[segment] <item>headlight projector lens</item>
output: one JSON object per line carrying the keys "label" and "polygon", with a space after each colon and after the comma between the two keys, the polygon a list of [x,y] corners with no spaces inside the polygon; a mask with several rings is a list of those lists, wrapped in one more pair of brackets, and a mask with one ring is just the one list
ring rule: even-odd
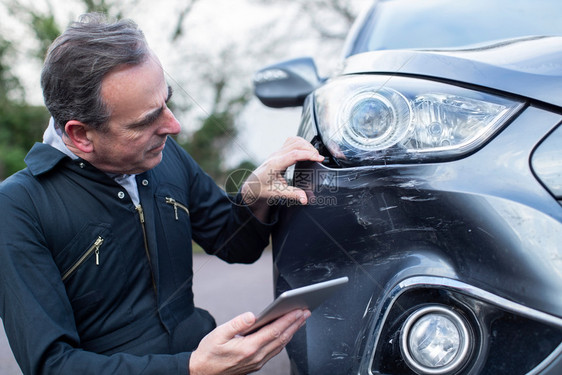
{"label": "headlight projector lens", "polygon": [[463,367],[469,357],[472,344],[472,335],[467,322],[461,315],[450,309],[442,306],[427,306],[417,310],[406,319],[402,328],[400,340],[400,348],[405,361],[412,370],[419,374],[445,375],[454,374]]}
{"label": "headlight projector lens", "polygon": [[404,139],[411,130],[412,125],[411,118],[411,109],[408,102],[401,94],[394,90],[386,88],[381,88],[375,92],[371,91],[362,91],[352,97],[346,104],[342,113],[341,124],[347,124],[344,128],[344,139],[353,146],[361,150],[370,151],[381,150],[392,146]]}

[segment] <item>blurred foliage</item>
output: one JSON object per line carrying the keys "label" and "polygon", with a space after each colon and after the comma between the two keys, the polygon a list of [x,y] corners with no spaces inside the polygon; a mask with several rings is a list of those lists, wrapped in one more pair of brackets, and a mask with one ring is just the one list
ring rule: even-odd
{"label": "blurred foliage", "polygon": [[99,12],[107,14],[109,14],[111,7],[112,9],[112,4],[108,4],[105,0],[101,0],[97,1],[93,0],[83,0],[84,3],[86,7],[86,12]]}
{"label": "blurred foliage", "polygon": [[0,181],[19,170],[25,167],[24,157],[35,142],[40,141],[49,117],[47,110],[41,106],[32,106],[25,104],[5,103],[0,103]]}
{"label": "blurred foliage", "polygon": [[208,116],[203,122],[202,126],[196,131],[193,134],[188,141],[180,143],[209,175],[215,179],[220,179],[223,175],[223,167],[220,161],[222,151],[235,135],[234,121],[230,113],[224,112],[222,113],[215,113]]}
{"label": "blurred foliage", "polygon": [[50,2],[46,1],[47,10],[43,12],[33,5],[28,5],[16,0],[3,0],[4,3],[12,16],[28,25],[30,31],[33,35],[38,45],[35,49],[29,52],[31,56],[43,60],[44,57],[51,43],[60,33],[61,29],[57,24],[54,15],[52,6]]}
{"label": "blurred foliage", "polygon": [[[45,107],[30,105],[25,100],[25,92],[18,78],[14,75],[12,67],[15,60],[15,50],[12,44],[0,35],[0,181],[19,170],[25,167],[24,157],[35,142],[41,141],[43,133],[49,118],[49,114]],[[42,13],[32,6],[26,6],[17,1],[4,2],[9,6],[10,13],[19,19],[23,19],[29,25],[35,39],[38,43],[37,49],[30,52],[31,57],[42,60],[50,44],[60,34],[60,29],[56,23],[51,6],[46,13]]]}
{"label": "blurred foliage", "polygon": [[184,7],[178,12],[176,25],[172,34],[171,41],[175,41],[179,38],[184,34],[184,22],[187,17],[191,12],[195,4],[200,0],[191,0],[189,1],[185,1]]}
{"label": "blurred foliage", "polygon": [[[236,122],[237,117],[252,97],[250,89],[240,89],[234,94],[227,94],[228,89],[233,73],[225,69],[214,68],[210,61],[206,65],[212,68],[201,73],[201,77],[205,80],[213,95],[210,106],[210,111],[202,121],[202,125],[185,140],[180,142],[181,146],[186,149],[198,164],[220,185],[226,183],[227,177],[233,170],[242,169],[254,170],[256,166],[252,161],[243,161],[234,168],[226,168],[225,163],[229,148],[236,140],[238,133]],[[232,52],[228,47],[218,55],[217,66],[227,66],[231,60]]]}
{"label": "blurred foliage", "polygon": [[233,141],[236,137],[237,131],[234,120],[235,116],[230,112],[226,111],[211,114],[204,120],[202,126],[196,131],[185,141],[179,141],[180,145],[189,152],[206,173],[207,173],[218,183],[226,182],[226,178],[233,170],[241,168],[253,170],[257,166],[249,161],[243,161],[240,165],[235,168],[231,169],[226,168],[224,164],[224,151]]}
{"label": "blurred foliage", "polygon": [[[307,17],[313,30],[315,30],[323,40],[328,40],[333,39],[340,40],[344,40],[350,28],[358,14],[358,5],[361,1],[339,0],[292,0],[292,3],[297,5],[300,8],[299,17]],[[284,4],[287,0],[254,0],[255,2],[265,4]]]}
{"label": "blurred foliage", "polygon": [[0,101],[5,102],[11,94],[21,97],[23,93],[23,90],[18,79],[12,73],[9,60],[10,54],[14,51],[11,43],[4,39],[0,34]]}
{"label": "blurred foliage", "polygon": [[40,141],[45,125],[48,120],[48,113],[43,106],[30,106],[23,101],[24,91],[18,79],[14,76],[10,67],[11,55],[14,51],[12,45],[0,36],[0,180],[25,167],[24,157],[35,141]]}

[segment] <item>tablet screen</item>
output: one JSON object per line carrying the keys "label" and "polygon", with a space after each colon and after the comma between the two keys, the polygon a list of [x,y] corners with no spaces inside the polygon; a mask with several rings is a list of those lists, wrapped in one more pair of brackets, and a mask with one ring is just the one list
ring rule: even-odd
{"label": "tablet screen", "polygon": [[280,295],[257,316],[256,321],[252,327],[247,330],[244,334],[249,334],[254,332],[260,328],[285,314],[296,309],[307,309],[311,311],[317,307],[348,282],[348,277],[342,277],[302,287],[286,291]]}

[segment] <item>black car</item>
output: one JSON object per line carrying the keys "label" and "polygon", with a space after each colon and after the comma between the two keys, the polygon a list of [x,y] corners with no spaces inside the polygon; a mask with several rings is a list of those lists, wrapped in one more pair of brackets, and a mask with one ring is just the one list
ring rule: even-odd
{"label": "black car", "polygon": [[270,66],[256,73],[254,90],[262,102],[270,107],[304,106],[299,135],[310,141],[326,158],[324,163],[300,162],[285,174],[292,184],[306,190],[311,204],[303,206],[284,200],[273,236],[275,293],[320,281],[347,276],[349,284],[315,310],[305,326],[287,347],[293,374],[562,374],[562,38],[561,1],[496,1],[390,0],[377,2],[357,22],[345,47],[343,70],[329,79],[319,79],[312,58],[295,59]]}

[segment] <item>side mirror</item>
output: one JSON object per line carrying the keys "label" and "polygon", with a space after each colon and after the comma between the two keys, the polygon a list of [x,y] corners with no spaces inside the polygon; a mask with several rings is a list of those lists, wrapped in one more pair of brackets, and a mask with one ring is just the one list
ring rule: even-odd
{"label": "side mirror", "polygon": [[325,81],[318,76],[318,71],[313,59],[309,57],[305,57],[286,61],[266,67],[258,71],[254,76],[254,92],[257,98],[266,106],[276,108],[302,106],[306,97]]}

